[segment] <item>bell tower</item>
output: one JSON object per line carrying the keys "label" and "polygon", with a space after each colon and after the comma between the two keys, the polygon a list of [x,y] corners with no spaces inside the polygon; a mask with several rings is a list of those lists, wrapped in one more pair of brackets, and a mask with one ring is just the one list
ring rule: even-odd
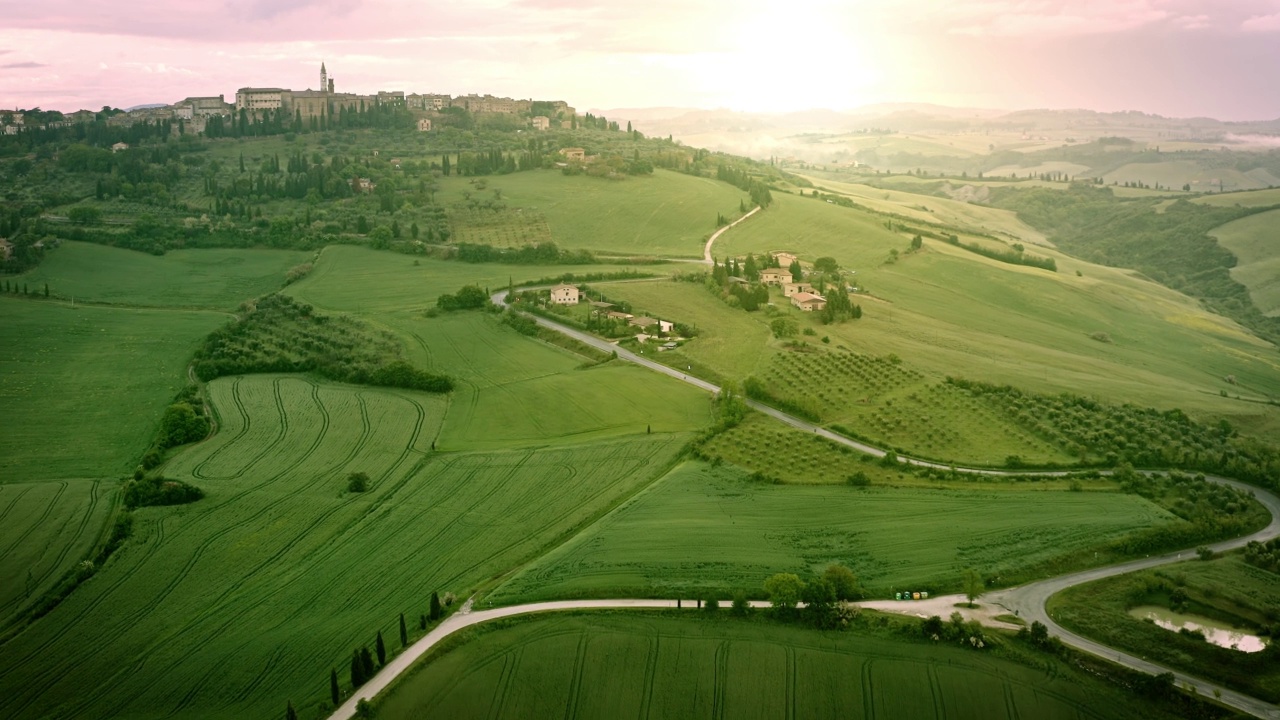
{"label": "bell tower", "polygon": [[322,93],[330,90],[327,71],[322,60],[322,64],[320,72],[320,84],[319,89]]}

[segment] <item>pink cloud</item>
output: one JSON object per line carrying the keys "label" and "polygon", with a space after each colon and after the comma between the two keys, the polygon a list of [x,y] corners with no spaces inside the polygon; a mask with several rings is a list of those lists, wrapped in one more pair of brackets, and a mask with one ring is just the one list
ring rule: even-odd
{"label": "pink cloud", "polygon": [[1241,24],[1241,29],[1247,32],[1275,32],[1280,31],[1280,12],[1268,15],[1262,15],[1250,17]]}

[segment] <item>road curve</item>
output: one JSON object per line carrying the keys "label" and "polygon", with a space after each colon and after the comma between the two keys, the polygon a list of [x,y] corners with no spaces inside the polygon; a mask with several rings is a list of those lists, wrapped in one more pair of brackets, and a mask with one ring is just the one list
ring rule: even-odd
{"label": "road curve", "polygon": [[[1066,644],[1130,668],[1152,674],[1173,672],[1179,683],[1193,687],[1202,694],[1212,698],[1220,691],[1219,702],[1257,717],[1280,720],[1280,708],[1264,701],[1147,661],[1070,632],[1049,618],[1045,605],[1050,596],[1069,587],[1120,574],[1176,562],[1193,557],[1194,550],[1187,550],[1084,571],[987,594],[986,599],[1016,612],[1026,621],[1041,621]],[[597,337],[539,316],[530,316],[540,325],[559,332],[605,352],[616,352],[618,357],[716,394],[720,392],[719,386],[644,357]],[[1215,552],[1239,548],[1251,541],[1263,542],[1280,536],[1280,498],[1266,490],[1231,479],[1206,475],[1206,480],[1231,487],[1251,494],[1269,510],[1273,518],[1266,528],[1247,536],[1210,545]],[[831,441],[877,457],[884,457],[885,450],[834,433],[822,427],[753,400],[746,400],[747,405],[794,428],[821,436]],[[918,466],[948,469],[967,474],[998,475],[1020,474],[1052,477],[1067,475],[1069,471],[1022,472],[954,466],[903,457],[900,461]],[[492,302],[507,308],[504,291],[493,295]]]}
{"label": "road curve", "polygon": [[711,235],[704,246],[703,263],[709,265],[713,264],[713,257],[711,252],[713,244],[723,233],[757,213],[761,208],[757,206],[738,219],[726,226],[721,228]]}

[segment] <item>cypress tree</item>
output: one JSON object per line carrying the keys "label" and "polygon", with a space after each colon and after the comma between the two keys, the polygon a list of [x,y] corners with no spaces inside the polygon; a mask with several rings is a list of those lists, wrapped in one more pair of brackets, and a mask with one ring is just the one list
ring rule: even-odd
{"label": "cypress tree", "polygon": [[296,711],[292,705],[291,700],[287,704],[286,716],[286,720],[298,720],[298,716]]}
{"label": "cypress tree", "polygon": [[434,621],[441,618],[442,610],[438,594],[438,592],[433,592],[430,599],[429,614],[430,619]]}
{"label": "cypress tree", "polygon": [[378,630],[376,636],[375,648],[379,666],[385,666],[386,658],[386,650],[384,641],[380,631]]}
{"label": "cypress tree", "polygon": [[366,645],[360,652],[360,660],[362,667],[363,678],[366,680],[372,678],[376,669],[374,663],[372,655]]}
{"label": "cypress tree", "polygon": [[45,283],[44,286],[44,297],[47,298],[49,297],[49,288],[47,283]]}
{"label": "cypress tree", "polygon": [[408,640],[407,631],[404,614],[402,612],[399,617],[400,640],[403,648],[408,645]]}
{"label": "cypress tree", "polygon": [[427,616],[424,614],[420,614],[420,620],[419,624],[421,630],[425,630],[427,626]]}
{"label": "cypress tree", "polygon": [[330,688],[332,702],[335,708],[340,704],[341,697],[339,684],[336,669],[331,669]]}
{"label": "cypress tree", "polygon": [[355,650],[353,653],[350,670],[350,678],[353,689],[357,688],[363,684],[365,680],[364,669],[364,665],[362,661],[361,655],[359,650]]}

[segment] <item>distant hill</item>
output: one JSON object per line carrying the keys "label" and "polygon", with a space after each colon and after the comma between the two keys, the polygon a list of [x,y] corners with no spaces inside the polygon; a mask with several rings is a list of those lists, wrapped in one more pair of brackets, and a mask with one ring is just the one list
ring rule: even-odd
{"label": "distant hill", "polygon": [[149,104],[143,104],[125,108],[125,112],[131,112],[137,110],[157,108],[167,107],[168,103],[151,103]]}

